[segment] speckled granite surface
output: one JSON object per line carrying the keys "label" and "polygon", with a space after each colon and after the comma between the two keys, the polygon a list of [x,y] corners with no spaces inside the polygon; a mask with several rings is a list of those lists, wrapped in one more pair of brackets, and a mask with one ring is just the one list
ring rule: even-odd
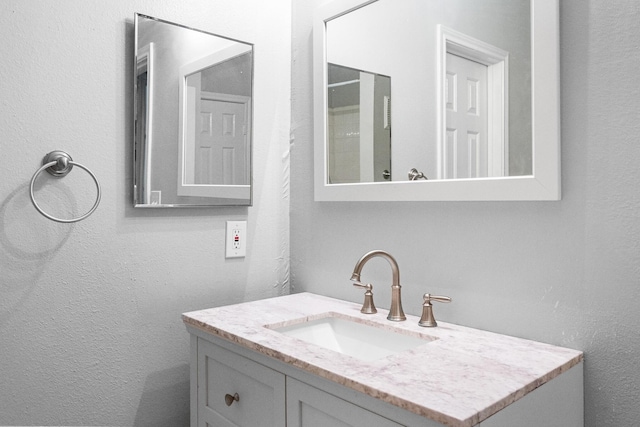
{"label": "speckled granite surface", "polygon": [[[255,351],[449,426],[473,426],[580,362],[583,357],[583,352],[441,322],[434,328],[418,327],[418,317],[407,315],[407,322],[391,322],[386,319],[387,311],[381,310],[375,315],[360,314],[360,305],[309,293],[300,293],[286,296],[192,312],[183,314],[183,321],[187,324]],[[369,324],[374,324],[406,334],[426,338],[424,345],[381,359],[367,362],[293,338],[270,329],[296,323],[306,319],[324,317],[327,313]]]}

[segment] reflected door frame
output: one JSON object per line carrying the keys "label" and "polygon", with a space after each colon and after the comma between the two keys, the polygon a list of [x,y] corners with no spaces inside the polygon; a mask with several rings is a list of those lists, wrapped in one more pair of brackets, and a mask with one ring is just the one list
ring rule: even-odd
{"label": "reflected door frame", "polygon": [[[141,202],[145,204],[151,204],[151,195],[150,186],[151,180],[152,150],[153,134],[152,136],[153,122],[153,107],[154,103],[153,99],[154,71],[154,43],[151,42],[146,45],[138,49],[136,53],[136,95],[135,130],[134,140],[143,142],[140,144],[134,144],[134,163],[138,162],[138,158],[142,159],[139,163],[141,165],[135,178],[135,185],[139,187],[135,192],[136,196],[141,195],[142,201],[136,200],[136,203]],[[146,75],[145,84],[140,86],[140,77]]]}
{"label": "reflected door frame", "polygon": [[[196,119],[199,102],[202,92],[201,88],[197,88],[187,85],[187,77],[209,67],[248,52],[247,46],[236,44],[220,50],[212,54],[180,67],[179,72],[180,77],[179,86],[179,125],[177,191],[178,196],[185,196],[211,198],[244,199],[251,200],[251,178],[249,177],[248,184],[232,185],[210,185],[188,184],[186,178],[188,171],[185,162],[190,158],[188,141],[195,140]],[[242,97],[242,101],[245,105],[245,142],[251,141],[250,131],[251,127],[251,98],[225,94],[217,94],[228,98],[222,100],[232,101]],[[251,149],[246,149],[247,161],[247,170],[251,171]]]}
{"label": "reflected door frame", "polygon": [[[181,196],[204,197],[221,197],[215,195],[223,193],[226,198],[246,198],[250,183],[250,153],[249,146],[251,123],[250,125],[251,97],[199,91],[192,87],[185,87],[185,111],[187,111],[182,146],[180,153],[177,194]],[[247,166],[244,171],[246,184],[195,184],[193,176],[188,175],[194,173],[193,168],[189,168],[186,164],[195,164],[196,153],[195,149],[197,137],[198,123],[200,116],[200,100],[218,101],[237,104],[242,106],[244,116],[242,122],[244,123],[241,130],[245,146],[243,160]]]}
{"label": "reflected door frame", "polygon": [[509,52],[439,24],[437,30],[438,47],[437,56],[437,68],[438,72],[437,83],[437,118],[438,122],[437,165],[438,179],[445,179],[445,150],[447,134],[446,113],[446,106],[447,52],[471,60],[487,66],[488,110],[487,136],[488,150],[488,176],[493,177],[509,176],[509,154],[508,149],[509,127]]}

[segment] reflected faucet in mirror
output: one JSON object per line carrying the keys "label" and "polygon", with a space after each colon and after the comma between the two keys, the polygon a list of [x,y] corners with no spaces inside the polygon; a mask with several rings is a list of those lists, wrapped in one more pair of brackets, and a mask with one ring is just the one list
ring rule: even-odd
{"label": "reflected faucet in mirror", "polygon": [[410,181],[414,181],[420,179],[428,180],[428,179],[427,175],[426,177],[423,172],[419,172],[416,168],[411,168],[408,173],[408,178]]}
{"label": "reflected faucet in mirror", "polygon": [[[351,281],[358,285],[368,286],[368,291],[371,291],[371,285],[363,285],[360,278],[362,269],[369,260],[376,257],[382,257],[388,261],[392,270],[392,298],[389,312],[387,319],[391,321],[402,321],[407,320],[402,308],[401,295],[401,287],[399,277],[399,268],[395,258],[385,251],[381,250],[373,250],[362,256],[355,266],[351,277]],[[367,303],[365,294],[365,296],[365,306]],[[373,300],[371,298],[371,304],[373,304]]]}

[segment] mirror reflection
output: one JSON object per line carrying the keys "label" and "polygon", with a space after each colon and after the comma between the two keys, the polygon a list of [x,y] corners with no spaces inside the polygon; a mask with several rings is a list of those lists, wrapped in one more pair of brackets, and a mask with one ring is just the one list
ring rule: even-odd
{"label": "mirror reflection", "polygon": [[390,77],[332,64],[328,64],[328,102],[327,111],[328,131],[327,135],[328,155],[328,178],[330,183],[373,182],[391,180],[391,135],[390,114],[391,86]]}
{"label": "mirror reflection", "polygon": [[[417,175],[432,180],[478,178],[532,175],[531,21],[530,0],[377,0],[326,22],[326,52],[328,77],[326,162],[327,166],[326,183],[378,182],[384,179],[386,169],[392,181],[408,181]],[[359,150],[345,149],[357,143],[336,143],[334,135],[344,135],[343,122],[331,100],[339,92],[363,86],[361,75],[384,76],[389,83],[389,102],[393,91],[393,106],[384,98],[373,97],[376,110],[388,109],[389,117],[380,114],[374,122],[380,129],[389,125],[388,166],[379,170],[374,150],[358,140]],[[347,70],[360,73],[358,85],[336,86],[337,76]],[[358,132],[370,131],[361,125]],[[359,109],[368,108],[361,101]]]}
{"label": "mirror reflection", "polygon": [[136,207],[229,206],[251,206],[251,153],[252,45],[146,16],[136,14],[136,44],[134,170],[134,198]]}

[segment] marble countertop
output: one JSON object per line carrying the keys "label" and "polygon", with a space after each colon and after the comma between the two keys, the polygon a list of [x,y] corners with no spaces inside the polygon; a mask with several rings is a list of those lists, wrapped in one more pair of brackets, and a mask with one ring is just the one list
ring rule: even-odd
{"label": "marble countertop", "polygon": [[[408,315],[405,322],[391,322],[386,319],[388,310],[379,309],[377,314],[367,315],[359,313],[362,305],[308,293],[301,293],[286,296],[192,312],[183,314],[184,323],[247,348],[449,426],[464,427],[475,425],[582,361],[584,355],[579,351],[441,322],[434,328],[418,327],[419,317]],[[330,313],[354,319],[363,323],[374,324],[410,335],[421,335],[431,341],[412,349],[377,360],[367,362],[285,335],[264,326],[277,327],[296,323],[303,319],[313,320]]]}

